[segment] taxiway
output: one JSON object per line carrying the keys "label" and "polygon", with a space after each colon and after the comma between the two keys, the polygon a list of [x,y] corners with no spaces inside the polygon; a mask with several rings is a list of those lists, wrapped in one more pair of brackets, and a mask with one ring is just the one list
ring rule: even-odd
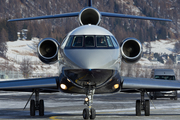
{"label": "taxiway", "polygon": [[[40,98],[45,100],[45,116],[42,117],[38,116],[38,112],[37,112],[35,117],[30,117],[29,108],[29,103],[26,109],[24,111],[23,109],[31,93],[9,92],[0,92],[0,119],[11,119],[42,120],[83,120],[82,114],[82,110],[86,107],[83,103],[84,101],[85,95],[74,95],[59,93],[44,94],[40,94]],[[119,94],[107,95],[95,95],[94,98],[94,102],[93,106],[96,110],[97,114],[96,116],[96,120],[132,120],[145,120],[143,119],[150,120],[170,120],[168,119],[175,120],[179,120],[180,118],[180,98],[177,99],[179,100],[171,100],[167,98],[160,99],[156,100],[152,100],[153,104],[151,103],[151,108],[150,116],[144,116],[143,112],[141,116],[135,116],[135,101],[136,99],[140,99],[140,94],[135,94],[117,93]]]}

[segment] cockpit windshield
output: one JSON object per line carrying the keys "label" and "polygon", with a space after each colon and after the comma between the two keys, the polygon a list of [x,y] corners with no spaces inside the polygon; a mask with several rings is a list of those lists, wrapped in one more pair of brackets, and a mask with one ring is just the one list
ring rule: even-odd
{"label": "cockpit windshield", "polygon": [[84,36],[85,45],[84,43],[85,47],[94,47],[95,46],[94,37],[95,36]]}
{"label": "cockpit windshield", "polygon": [[66,48],[116,48],[118,47],[118,43],[116,42],[115,38],[113,38],[112,36],[108,36],[104,35],[106,36],[101,35],[103,36],[93,35],[76,35],[74,36],[70,36],[66,44]]}
{"label": "cockpit windshield", "polygon": [[72,47],[82,47],[83,45],[83,37],[81,36],[75,36],[72,43]]}

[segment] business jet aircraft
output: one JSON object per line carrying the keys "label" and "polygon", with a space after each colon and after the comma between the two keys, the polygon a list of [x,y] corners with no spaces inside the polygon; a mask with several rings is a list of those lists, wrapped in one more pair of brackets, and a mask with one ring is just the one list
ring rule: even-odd
{"label": "business jet aircraft", "polygon": [[[120,92],[131,92],[135,91],[141,93],[141,99],[136,101],[136,115],[139,116],[141,115],[141,111],[144,110],[146,116],[150,116],[150,106],[149,100],[144,100],[144,93],[149,91],[164,90],[176,90],[180,89],[180,82],[174,81],[169,81],[153,79],[138,78],[134,78],[122,77],[120,67],[122,61],[129,63],[133,63],[138,61],[141,57],[142,51],[142,46],[138,39],[132,38],[127,38],[119,45],[116,39],[113,34],[104,28],[98,26],[100,22],[102,17],[113,17],[133,19],[151,20],[164,21],[172,21],[168,19],[166,19],[138,16],[127,15],[115,13],[101,12],[92,6],[92,0],[88,0],[88,6],[84,8],[79,12],[67,13],[55,15],[41,16],[28,18],[12,19],[8,21],[22,21],[27,20],[46,19],[53,18],[74,17],[78,17],[81,26],[75,29],[68,33],[61,44],[56,40],[52,38],[46,38],[41,41],[38,45],[38,49],[37,50],[39,58],[41,61],[47,64],[52,64],[59,61],[59,76],[55,77],[18,80],[0,82],[0,90],[9,91],[20,91],[33,92],[29,99],[27,103],[30,101],[30,116],[35,116],[35,111],[39,109],[39,115],[42,116],[44,115],[44,101],[39,99],[39,92],[56,92],[85,94],[86,96],[84,102],[88,107],[83,110],[83,119],[89,119],[87,118],[93,119],[97,116],[94,108],[92,108],[93,94],[100,94]],[[35,100],[29,100],[35,92]]]}

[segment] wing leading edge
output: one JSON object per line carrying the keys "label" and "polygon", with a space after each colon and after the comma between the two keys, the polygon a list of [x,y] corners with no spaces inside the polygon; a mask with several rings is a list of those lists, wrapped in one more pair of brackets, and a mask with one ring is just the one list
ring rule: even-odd
{"label": "wing leading edge", "polygon": [[5,81],[1,81],[0,84],[0,90],[7,91],[15,91],[28,92],[32,92],[35,90],[33,89],[38,89],[42,92],[57,92],[59,91],[58,88],[59,77],[51,77],[47,78],[41,78],[29,79],[17,80]]}
{"label": "wing leading edge", "polygon": [[180,90],[180,82],[178,81],[162,80],[156,79],[140,78],[135,78],[125,77],[121,77],[123,78],[122,89],[122,90],[125,89],[137,90],[141,90],[143,89],[147,91],[156,91],[171,90]]}

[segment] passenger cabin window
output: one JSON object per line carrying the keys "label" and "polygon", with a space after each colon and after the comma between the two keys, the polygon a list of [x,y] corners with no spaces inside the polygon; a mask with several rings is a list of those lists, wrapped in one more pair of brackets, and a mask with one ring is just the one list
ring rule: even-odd
{"label": "passenger cabin window", "polygon": [[85,48],[91,49],[95,49],[93,48],[100,49],[106,48],[111,49],[118,48],[117,42],[116,41],[112,36],[104,35],[73,35],[75,36],[71,35],[68,40],[66,44],[66,48],[70,48],[69,49],[74,48],[78,48],[87,49]]}

